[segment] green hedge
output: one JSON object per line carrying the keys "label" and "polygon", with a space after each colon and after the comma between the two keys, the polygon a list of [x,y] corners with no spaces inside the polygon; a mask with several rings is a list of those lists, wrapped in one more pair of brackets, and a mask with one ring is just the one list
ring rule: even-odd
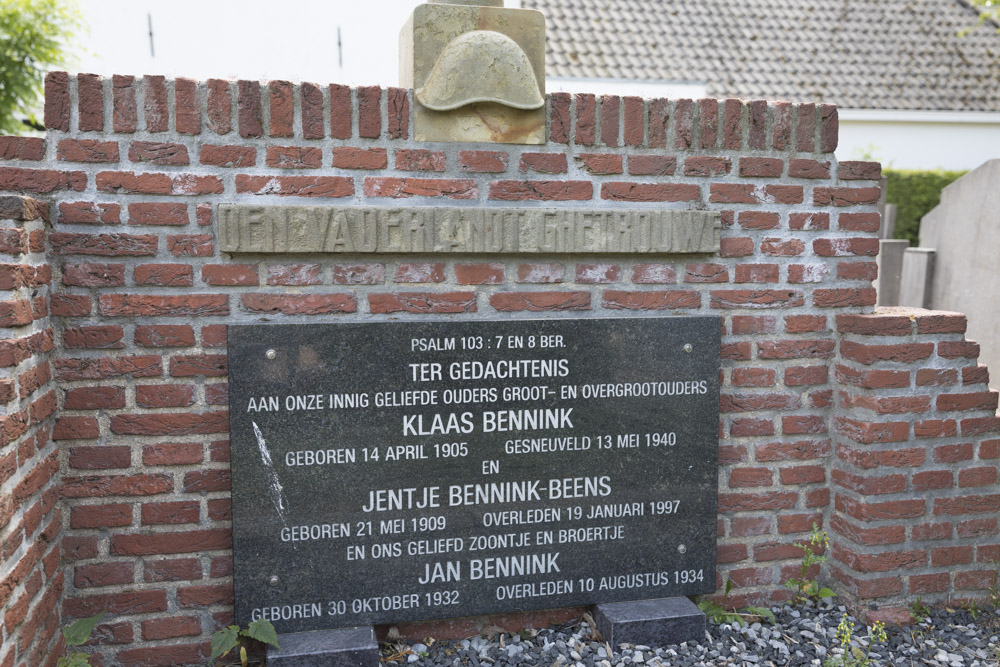
{"label": "green hedge", "polygon": [[913,247],[919,245],[919,223],[921,218],[939,203],[942,189],[967,172],[961,171],[928,171],[883,169],[882,173],[887,179],[887,202],[895,204],[898,208],[894,231],[895,239],[908,239]]}

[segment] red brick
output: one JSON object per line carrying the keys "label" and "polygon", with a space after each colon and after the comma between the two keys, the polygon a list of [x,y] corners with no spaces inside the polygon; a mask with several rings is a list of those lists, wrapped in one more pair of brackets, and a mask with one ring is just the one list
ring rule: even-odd
{"label": "red brick", "polygon": [[80,417],[62,416],[56,422],[53,428],[52,440],[96,439],[100,436],[100,432],[97,420],[92,417]]}
{"label": "red brick", "polygon": [[446,170],[447,164],[445,152],[422,149],[398,149],[395,154],[395,169],[402,171],[429,171],[442,172]]}
{"label": "red brick", "polygon": [[540,291],[538,292],[503,292],[490,295],[489,300],[492,307],[500,312],[529,311],[561,311],[590,310],[590,292],[578,291],[568,291],[564,292],[554,291]]}
{"label": "red brick", "polygon": [[[608,309],[647,310],[695,309],[701,307],[701,296],[698,292],[690,290],[649,290],[637,291],[615,290],[604,290],[601,306]],[[575,299],[579,300],[581,307],[576,309],[584,309],[589,308],[589,298],[584,299],[585,292],[577,292]]]}
{"label": "red brick", "polygon": [[759,203],[755,190],[755,186],[750,184],[713,183],[710,187],[710,197],[709,201],[712,203],[737,203],[754,204]]}
{"label": "red brick", "polygon": [[78,588],[84,588],[126,584],[132,583],[134,578],[133,563],[117,562],[115,563],[100,563],[84,565],[79,565],[74,568],[74,587]]}
{"label": "red brick", "polygon": [[175,82],[175,127],[178,133],[193,135],[199,134],[201,130],[201,118],[200,103],[197,84],[194,80],[186,78],[177,78]]}
{"label": "red brick", "polygon": [[914,575],[909,577],[910,593],[916,595],[944,592],[948,589],[950,581],[950,575],[946,572],[933,574],[923,575]]}
{"label": "red brick", "polygon": [[125,281],[123,264],[106,264],[89,263],[85,264],[72,264],[64,266],[62,276],[62,283],[67,286],[90,287],[120,287],[124,285]]}
{"label": "red brick", "polygon": [[672,284],[676,282],[676,273],[673,265],[661,264],[638,264],[633,267],[632,278],[632,282],[636,284]]}
{"label": "red brick", "polygon": [[227,375],[227,360],[226,355],[183,355],[170,358],[170,375],[176,377],[218,377]]}
{"label": "red brick", "polygon": [[74,529],[104,528],[130,526],[132,522],[132,505],[125,503],[116,503],[104,505],[79,505],[71,508],[70,515],[70,527]]}
{"label": "red brick", "polygon": [[338,139],[348,139],[353,135],[351,126],[352,114],[351,89],[347,86],[332,83],[329,87],[330,97],[330,127],[331,137]]}
{"label": "red brick", "polygon": [[697,185],[689,184],[663,183],[641,183],[607,182],[601,185],[601,198],[606,200],[617,201],[646,202],[672,202],[695,201],[700,200],[700,189]]}
{"label": "red brick", "polygon": [[242,194],[308,197],[324,197],[337,198],[353,196],[355,192],[353,179],[345,177],[323,176],[273,176],[238,174],[235,180],[236,192]]}
{"label": "red brick", "polygon": [[550,110],[551,112],[549,130],[550,134],[549,140],[554,143],[560,143],[564,144],[568,143],[571,123],[570,109],[571,101],[571,96],[567,93],[552,93],[550,96]]}
{"label": "red brick", "polygon": [[934,448],[934,460],[939,463],[952,463],[971,460],[973,457],[973,447],[972,443],[961,443],[957,444],[941,445]]}
{"label": "red brick", "polygon": [[787,435],[820,434],[827,432],[826,421],[824,417],[816,416],[782,416],[782,434]]}
{"label": "red brick", "polygon": [[136,203],[128,205],[129,218],[128,223],[132,225],[156,225],[179,226],[187,225],[189,221],[186,203]]}
{"label": "red brick", "polygon": [[58,207],[60,223],[93,224],[118,224],[120,220],[120,214],[121,208],[119,204],[84,202],[61,202]]}
{"label": "red brick", "polygon": [[322,167],[322,150],[317,147],[283,146],[268,146],[266,150],[265,161],[268,167],[284,169],[316,169]]}
{"label": "red brick", "polygon": [[959,538],[971,538],[995,535],[999,532],[998,529],[999,524],[997,518],[986,518],[982,519],[976,519],[960,522],[956,527],[956,533]]}
{"label": "red brick", "polygon": [[202,579],[200,559],[190,558],[150,560],[144,561],[144,581],[151,582],[194,580]]}
{"label": "red brick", "polygon": [[184,492],[189,493],[195,493],[217,491],[227,491],[231,488],[230,473],[229,469],[218,469],[214,470],[201,470],[191,471],[185,474],[184,478],[183,487]]}
{"label": "red brick", "polygon": [[909,363],[928,358],[933,351],[933,343],[913,343],[905,344],[867,345],[845,340],[840,343],[841,354],[846,358],[868,365],[878,362],[890,361],[894,362]]}
{"label": "red brick", "polygon": [[669,176],[674,174],[676,167],[676,159],[674,156],[652,155],[629,155],[627,164],[629,174],[636,176]]}
{"label": "red brick", "polygon": [[176,501],[172,502],[144,503],[141,508],[142,525],[178,524],[191,523],[198,523],[200,515],[200,504],[196,501]]}
{"label": "red brick", "polygon": [[103,116],[103,104],[102,81],[101,77],[95,74],[88,74],[82,73],[77,76],[78,98],[78,128],[82,131],[102,131],[104,127]]}
{"label": "red brick", "polygon": [[293,133],[294,105],[293,98],[293,86],[289,81],[271,81],[268,85],[270,108],[270,123],[269,134],[273,137],[290,137]]}
{"label": "red brick", "polygon": [[388,165],[386,148],[372,148],[366,149],[351,147],[335,147],[333,151],[332,166],[337,168],[370,170],[385,169]]}
{"label": "red brick", "polygon": [[128,157],[130,161],[138,163],[147,162],[158,165],[182,166],[190,164],[187,148],[183,144],[160,142],[134,141],[130,145]]}
{"label": "red brick", "polygon": [[789,214],[789,229],[796,230],[821,231],[830,229],[830,217],[828,213],[812,212],[814,213],[793,213]]}
{"label": "red brick", "polygon": [[1000,494],[993,494],[989,495],[982,495],[947,498],[935,498],[934,503],[934,515],[953,515],[979,513],[996,513],[1000,508]]}
{"label": "red brick", "polygon": [[1000,440],[987,440],[980,443],[979,450],[979,459],[995,459],[1000,458]]}
{"label": "red brick", "polygon": [[443,282],[445,278],[444,273],[444,263],[438,262],[406,262],[398,265],[393,280],[397,283],[424,283]]}
{"label": "red brick", "polygon": [[866,204],[877,204],[881,193],[880,188],[876,187],[860,188],[840,188],[818,187],[814,189],[813,204],[817,206],[834,206],[839,207]]}
{"label": "red brick", "polygon": [[764,462],[769,461],[804,460],[823,458],[829,455],[831,450],[830,442],[826,440],[813,441],[808,440],[796,442],[781,442],[759,445],[756,452],[758,461]]}
{"label": "red brick", "polygon": [[783,509],[789,509],[795,506],[799,494],[793,491],[786,492],[780,491],[778,492],[754,493],[720,493],[718,503],[719,513],[746,511],[767,511]]}
{"label": "red brick", "polygon": [[576,160],[580,163],[583,170],[596,175],[600,175],[619,174],[623,173],[623,156],[616,154],[600,154],[584,153],[576,155]]}
{"label": "red brick", "polygon": [[356,312],[357,308],[356,302],[353,296],[346,294],[328,294],[286,295],[258,293],[241,294],[241,306],[248,312],[294,315],[314,315],[331,313]]}
{"label": "red brick", "polygon": [[218,286],[255,286],[259,284],[259,279],[256,265],[246,264],[209,264],[202,267],[202,281],[209,285]]}
{"label": "red brick", "polygon": [[213,166],[230,168],[239,167],[253,167],[256,163],[256,149],[252,147],[240,146],[205,144],[201,146],[199,159],[201,164]]}
{"label": "red brick", "polygon": [[64,397],[63,408],[69,410],[118,409],[125,407],[125,387],[105,386],[103,387],[86,387],[66,389]]}
{"label": "red brick", "polygon": [[687,99],[678,99],[675,103],[675,140],[674,147],[679,150],[687,150],[694,146],[693,138],[694,128],[693,120],[694,108],[693,100]]}
{"label": "red brick", "polygon": [[959,471],[958,481],[960,487],[977,487],[995,485],[998,480],[998,472],[996,466],[984,466],[982,467],[970,468]]}
{"label": "red brick", "polygon": [[620,144],[619,139],[619,129],[621,106],[621,99],[617,96],[603,96],[600,101],[601,139],[604,144],[611,147],[616,147]]}
{"label": "red brick", "polygon": [[738,215],[739,224],[742,229],[756,230],[777,229],[780,225],[780,217],[777,213],[761,211],[742,211]]}
{"label": "red brick", "polygon": [[208,529],[139,535],[112,535],[110,549],[110,555],[137,556],[183,553],[193,553],[231,548],[231,532],[229,528]]}
{"label": "red brick", "polygon": [[748,256],[754,254],[754,243],[752,239],[744,237],[740,238],[724,237],[721,241],[720,257],[727,258]]}
{"label": "red brick", "polygon": [[770,436],[774,434],[774,425],[772,420],[768,418],[733,418],[730,428],[730,437]]}
{"label": "red brick", "polygon": [[334,284],[365,285],[380,284],[384,282],[384,270],[382,265],[378,264],[368,264],[364,265],[334,265],[332,275]]}
{"label": "red brick", "polygon": [[531,264],[519,264],[518,268],[517,281],[524,283],[562,283],[565,269],[562,264],[545,264],[533,263]]}
{"label": "red brick", "polygon": [[567,158],[565,154],[559,153],[523,153],[521,156],[519,166],[520,171],[531,171],[539,173],[554,174],[561,174],[566,173],[568,169]]}
{"label": "red brick", "polygon": [[221,178],[214,175],[202,175],[179,173],[143,173],[106,171],[96,174],[96,186],[98,191],[103,192],[123,194],[188,195],[223,194],[223,186]]}
{"label": "red brick", "polygon": [[237,84],[238,128],[240,136],[246,138],[261,137],[263,133],[261,118],[261,96],[260,83],[256,81],[239,80]]}
{"label": "red brick", "polygon": [[474,293],[466,292],[446,292],[442,293],[432,292],[403,292],[392,294],[372,294],[368,296],[370,311],[376,313],[410,312],[415,313],[449,313],[476,312],[476,298]]}
{"label": "red brick", "polygon": [[409,139],[409,108],[410,104],[407,89],[391,87],[387,89],[387,102],[388,134],[391,139]]}
{"label": "red brick", "polygon": [[[0,160],[18,160],[39,161],[44,159],[45,151],[45,143],[44,139],[36,137],[4,136],[0,138]],[[117,152],[117,145],[115,149]]]}
{"label": "red brick", "polygon": [[784,370],[784,382],[786,386],[802,386],[824,384],[828,383],[828,368],[825,366],[794,367],[789,367]]}
{"label": "red brick", "polygon": [[960,394],[942,394],[937,397],[937,409],[944,411],[983,410],[989,410],[996,413],[998,402],[998,393],[995,391],[980,392]]}
{"label": "red brick", "polygon": [[29,191],[34,193],[45,194],[60,190],[73,190],[79,192],[85,190],[87,183],[87,177],[85,173],[80,171],[65,171],[34,169],[24,169],[12,167],[0,167],[0,189],[11,191]]}
{"label": "red brick", "polygon": [[841,180],[879,180],[881,177],[881,164],[877,162],[853,161],[841,161],[839,165],[838,175]]}
{"label": "red brick", "polygon": [[134,133],[137,127],[137,105],[135,93],[135,80],[133,76],[114,75],[112,78],[113,92],[112,126],[115,133]]}
{"label": "red brick", "polygon": [[[738,537],[746,537],[769,534],[772,530],[771,521],[770,517],[735,517],[731,519],[731,535]],[[781,521],[781,517],[779,517],[779,522]]]}
{"label": "red brick", "polygon": [[577,264],[575,282],[583,284],[600,284],[613,283],[619,280],[621,271],[620,266],[612,264]]}
{"label": "red brick", "polygon": [[227,430],[228,414],[224,411],[217,412],[195,413],[121,414],[111,416],[110,427],[112,432],[121,435],[183,435],[219,433]]}
{"label": "red brick", "polygon": [[192,256],[199,257],[212,255],[214,251],[213,236],[206,234],[191,234],[187,235],[173,235],[167,236],[167,248],[172,255],[177,256]]}
{"label": "red brick", "polygon": [[142,636],[145,641],[153,641],[169,639],[179,637],[198,636],[202,634],[201,620],[197,617],[191,616],[182,617],[175,616],[167,618],[150,619],[142,621]]}
{"label": "red brick", "polygon": [[729,488],[735,488],[769,486],[773,483],[771,470],[767,468],[738,468],[730,471],[729,478]]}
{"label": "red brick", "polygon": [[773,369],[759,368],[733,368],[731,378],[731,384],[734,386],[744,386],[765,387],[774,386],[776,381],[776,371]]}
{"label": "red brick", "polygon": [[108,348],[124,348],[123,338],[124,332],[121,326],[115,325],[107,325],[105,326],[92,326],[71,328],[64,330],[63,335],[64,346],[69,349],[80,348],[91,348],[95,349]]}
{"label": "red brick", "polygon": [[505,266],[501,263],[476,263],[472,264],[456,264],[454,268],[455,270],[456,281],[460,284],[502,284],[505,280]]}
{"label": "red brick", "polygon": [[784,165],[782,160],[778,158],[742,157],[739,160],[739,173],[741,177],[772,178],[780,177],[782,173]]}
{"label": "red brick", "polygon": [[750,316],[734,315],[731,320],[731,327],[733,335],[738,335],[768,333],[775,332],[776,319],[772,316]]}
{"label": "red brick", "polygon": [[800,396],[796,394],[768,393],[727,393],[720,396],[720,412],[752,412],[762,410],[789,409],[799,408],[801,404]]}
{"label": "red brick", "polygon": [[835,504],[838,511],[843,512],[856,519],[864,521],[877,520],[894,520],[918,518],[926,514],[925,500],[921,499],[915,499],[869,502],[860,502],[837,493],[835,500]]}
{"label": "red brick", "polygon": [[105,316],[119,316],[132,317],[155,316],[192,317],[230,314],[227,295],[198,294],[170,296],[104,294],[99,297],[99,312]]}
{"label": "red brick", "polygon": [[779,267],[775,264],[740,264],[735,267],[734,283],[761,283],[778,282],[779,278]]}
{"label": "red brick", "polygon": [[64,139],[57,142],[57,160],[62,161],[92,163],[115,163],[119,161],[119,150],[118,143],[114,141],[103,141],[88,139]]}
{"label": "red brick", "polygon": [[194,333],[192,327],[188,325],[140,325],[135,328],[135,344],[150,347],[186,347],[194,345]]}
{"label": "red brick", "polygon": [[[136,405],[140,407],[184,407],[192,405],[195,400],[194,385],[158,384],[159,385],[141,385],[136,387]],[[172,371],[171,375],[178,375]]]}
{"label": "red brick", "polygon": [[188,465],[199,464],[204,460],[203,447],[200,443],[160,443],[152,445],[148,445],[143,448],[143,464],[147,466],[170,465]]}
{"label": "red brick", "polygon": [[322,267],[318,264],[296,264],[294,265],[274,265],[268,266],[267,285],[276,285],[299,286],[322,284],[320,274]]}
{"label": "red brick", "polygon": [[380,108],[381,94],[381,88],[377,86],[363,86],[357,88],[357,100],[359,136],[365,138],[378,138],[381,134],[381,112]]}
{"label": "red brick", "polygon": [[781,290],[760,289],[756,290],[714,290],[710,292],[711,299],[710,308],[768,308],[795,307],[805,305],[802,293],[796,290]]}
{"label": "red brick", "polygon": [[232,100],[231,85],[229,81],[217,79],[209,79],[206,84],[208,89],[207,108],[206,119],[208,128],[217,134],[221,135],[228,134],[231,130],[231,106]]}
{"label": "red brick", "polygon": [[710,263],[692,263],[685,266],[685,271],[684,282],[693,283],[716,283],[729,281],[729,274],[726,265]]}
{"label": "red brick", "polygon": [[[173,491],[173,479],[170,475],[162,474],[137,474],[135,475],[116,475],[81,477],[63,477],[65,497],[76,498],[118,496],[134,496],[151,495]],[[162,417],[169,417],[172,415],[162,415]]]}
{"label": "red brick", "polygon": [[[176,286],[192,286],[194,281],[191,266],[182,264],[141,264],[134,267],[134,278],[137,285]],[[102,303],[102,313],[104,312]]]}
{"label": "red brick", "polygon": [[44,85],[44,124],[47,129],[68,132],[70,128],[70,108],[69,75],[62,71],[55,71],[46,74]]}
{"label": "red brick", "polygon": [[981,363],[974,367],[971,366],[962,368],[962,385],[984,384],[988,384],[990,379],[988,368]]}
{"label": "red brick", "polygon": [[793,178],[818,179],[829,179],[830,175],[830,161],[820,161],[809,159],[792,158],[789,162],[788,177]]}
{"label": "red brick", "polygon": [[589,181],[528,181],[505,180],[492,182],[489,188],[489,198],[495,200],[520,201],[587,201],[593,198],[593,184]]}
{"label": "red brick", "polygon": [[63,556],[68,560],[82,560],[96,557],[98,553],[97,537],[81,536],[66,536],[62,538]]}

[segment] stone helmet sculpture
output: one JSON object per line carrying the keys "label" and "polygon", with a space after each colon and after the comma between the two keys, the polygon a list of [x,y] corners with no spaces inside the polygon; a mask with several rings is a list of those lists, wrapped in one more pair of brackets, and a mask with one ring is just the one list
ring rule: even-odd
{"label": "stone helmet sculpture", "polygon": [[414,94],[423,106],[436,111],[447,111],[478,102],[492,102],[518,109],[532,110],[542,107],[545,103],[528,56],[512,38],[499,32],[487,30],[474,30],[460,35],[451,41],[440,54],[424,86]]}

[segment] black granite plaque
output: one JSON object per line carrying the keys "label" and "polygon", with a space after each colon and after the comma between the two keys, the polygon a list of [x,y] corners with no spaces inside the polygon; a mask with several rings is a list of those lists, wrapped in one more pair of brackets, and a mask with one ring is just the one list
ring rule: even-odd
{"label": "black granite plaque", "polygon": [[230,326],[228,330],[236,611],[238,622],[264,617],[286,632],[706,593],[715,589],[720,326],[718,317],[649,318]]}

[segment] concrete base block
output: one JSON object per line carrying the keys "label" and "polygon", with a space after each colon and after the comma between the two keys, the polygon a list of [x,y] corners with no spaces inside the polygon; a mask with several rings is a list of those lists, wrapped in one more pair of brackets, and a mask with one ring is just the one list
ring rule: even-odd
{"label": "concrete base block", "polygon": [[907,248],[904,255],[901,275],[899,297],[899,305],[930,309],[935,306],[932,301],[935,260],[935,250],[930,248]]}
{"label": "concrete base block", "polygon": [[648,600],[599,604],[594,607],[594,619],[600,632],[614,649],[623,643],[659,646],[703,639],[706,631],[706,616],[695,604],[685,597],[674,597]]}
{"label": "concrete base block", "polygon": [[373,628],[369,626],[360,628],[316,631],[284,634],[278,636],[279,649],[269,646],[267,653],[267,667],[379,667],[379,652]]}

